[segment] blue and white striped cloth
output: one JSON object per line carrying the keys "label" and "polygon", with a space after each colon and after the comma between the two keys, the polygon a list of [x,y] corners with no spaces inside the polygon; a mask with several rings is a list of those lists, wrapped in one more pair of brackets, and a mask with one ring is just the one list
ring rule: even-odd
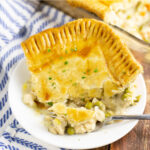
{"label": "blue and white striped cloth", "polygon": [[20,125],[13,115],[8,101],[8,86],[9,78],[14,68],[19,61],[25,57],[22,50],[21,51],[20,43],[31,35],[50,27],[59,26],[67,22],[72,20],[72,18],[59,11],[54,8],[39,3],[39,1],[34,0],[0,0],[0,150],[28,150],[32,149],[37,150],[56,150],[60,149],[47,144],[40,141],[33,137],[23,128]]}

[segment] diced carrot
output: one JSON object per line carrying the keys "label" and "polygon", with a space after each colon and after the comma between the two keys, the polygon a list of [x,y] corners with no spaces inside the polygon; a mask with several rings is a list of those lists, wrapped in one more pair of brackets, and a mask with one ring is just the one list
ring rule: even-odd
{"label": "diced carrot", "polygon": [[147,12],[144,11],[140,12],[140,14],[141,16],[145,16],[147,14],[145,13]]}
{"label": "diced carrot", "polygon": [[150,4],[148,3],[146,4],[145,5],[148,11],[150,11]]}

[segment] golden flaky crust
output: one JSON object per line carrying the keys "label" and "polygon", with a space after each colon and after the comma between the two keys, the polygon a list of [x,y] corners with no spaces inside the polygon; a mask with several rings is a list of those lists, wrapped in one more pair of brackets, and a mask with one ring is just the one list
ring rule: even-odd
{"label": "golden flaky crust", "polygon": [[[42,32],[32,36],[26,40],[21,44],[22,47],[28,62],[29,70],[34,73],[39,71],[47,65],[51,65],[51,62],[58,57],[63,56],[63,57],[67,56],[70,57],[75,54],[72,52],[66,54],[65,49],[71,46],[75,43],[80,43],[80,39],[85,42],[90,39],[94,40],[100,47],[104,56],[108,69],[114,81],[120,85],[126,85],[135,79],[138,74],[142,72],[142,68],[140,64],[136,61],[126,46],[121,40],[112,30],[109,26],[100,21],[92,19],[80,19],[75,21],[74,21],[57,28],[48,29]],[[85,58],[88,52],[84,51]],[[49,53],[48,50],[52,51],[52,53]],[[83,53],[79,51],[78,54]]]}
{"label": "golden flaky crust", "polygon": [[89,10],[88,11],[93,13],[100,17],[100,18],[104,20],[106,13],[110,11],[110,5],[114,4],[112,3],[117,3],[123,1],[121,0],[67,0],[68,3],[73,6],[76,7],[84,8],[85,10]]}
{"label": "golden flaky crust", "polygon": [[105,14],[109,9],[108,5],[105,5],[107,4],[101,2],[98,0],[67,0],[70,5],[77,7],[83,8],[93,13],[94,13],[102,19],[104,19]]}

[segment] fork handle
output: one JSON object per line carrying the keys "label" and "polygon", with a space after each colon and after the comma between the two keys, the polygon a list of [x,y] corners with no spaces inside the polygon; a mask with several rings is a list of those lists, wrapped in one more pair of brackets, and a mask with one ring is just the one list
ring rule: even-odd
{"label": "fork handle", "polygon": [[112,120],[150,120],[150,114],[145,114],[141,115],[122,115],[112,116]]}

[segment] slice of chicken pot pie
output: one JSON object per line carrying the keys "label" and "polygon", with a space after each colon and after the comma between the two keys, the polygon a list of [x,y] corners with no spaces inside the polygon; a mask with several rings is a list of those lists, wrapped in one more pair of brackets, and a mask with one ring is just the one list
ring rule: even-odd
{"label": "slice of chicken pot pie", "polygon": [[145,41],[150,42],[150,0],[67,0],[70,4],[74,6],[83,8],[89,11],[94,13],[100,17],[100,18],[109,23],[114,24],[122,28],[131,33],[137,37],[144,40]]}
{"label": "slice of chicken pot pie", "polygon": [[45,116],[44,122],[49,131],[55,134],[74,134],[90,132],[94,130],[97,122],[101,122],[105,120],[105,118],[115,114],[123,114],[124,109],[134,104],[139,101],[141,95],[135,95],[135,89],[134,82],[138,74],[142,73],[142,67],[135,59],[124,43],[121,40],[112,30],[109,26],[99,21],[91,19],[80,19],[66,24],[60,27],[46,30],[30,37],[21,44],[24,52],[31,75],[31,79],[23,85],[23,102],[41,113]]}

